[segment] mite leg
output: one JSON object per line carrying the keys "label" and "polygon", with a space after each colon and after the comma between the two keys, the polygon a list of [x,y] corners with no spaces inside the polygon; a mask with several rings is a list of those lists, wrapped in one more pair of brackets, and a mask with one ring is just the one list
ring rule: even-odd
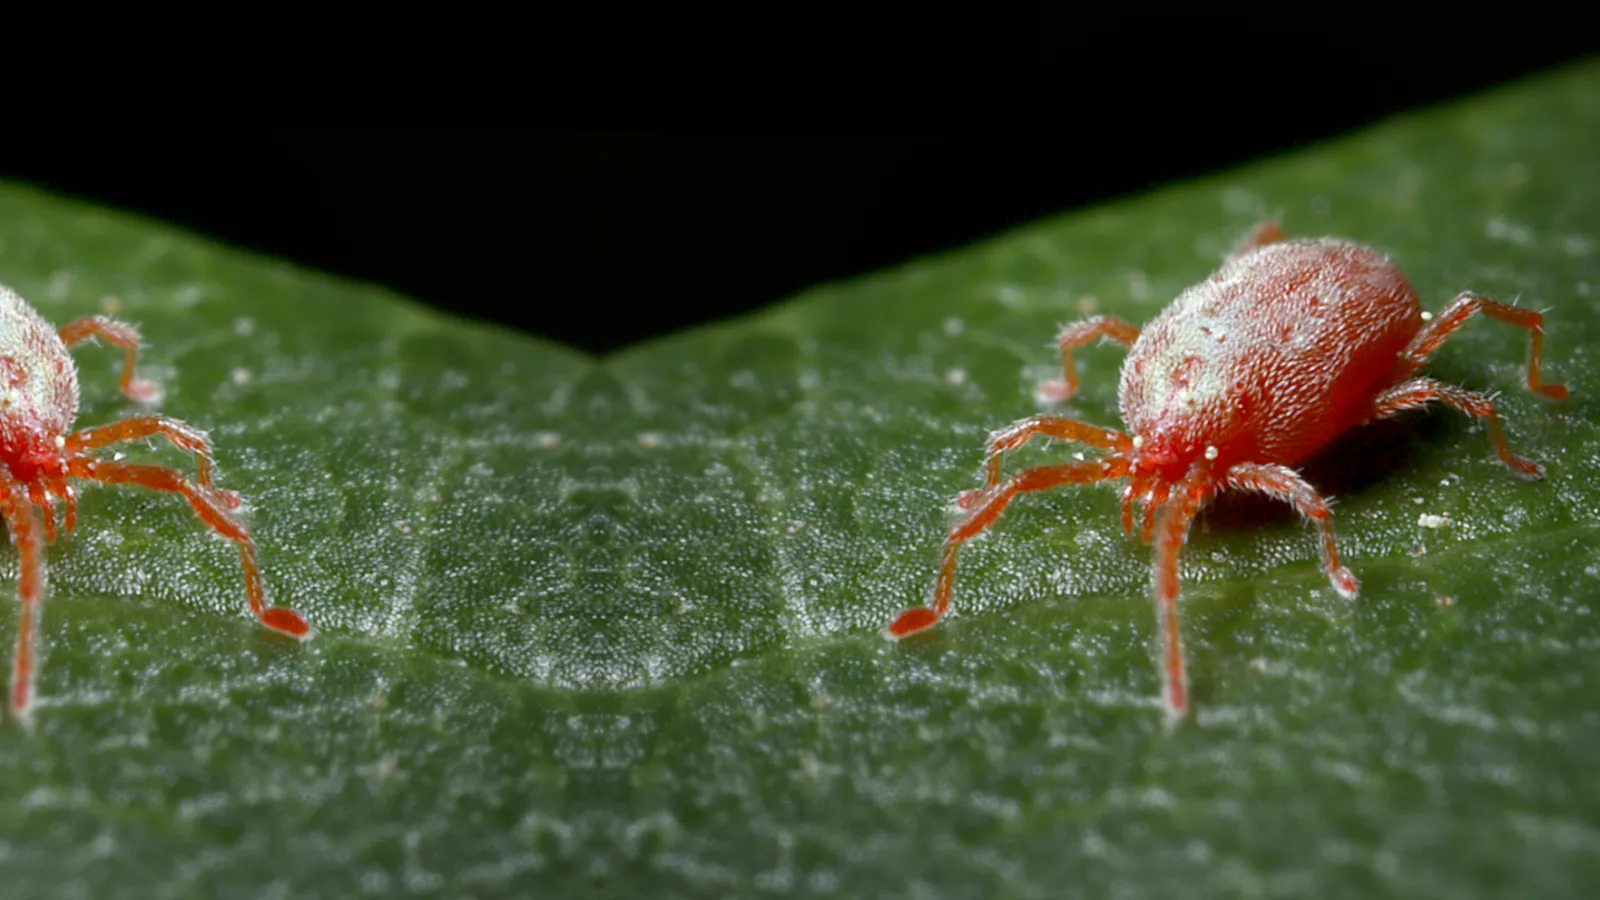
{"label": "mite leg", "polygon": [[1299,514],[1316,525],[1320,531],[1323,567],[1334,589],[1347,600],[1358,596],[1359,582],[1339,561],[1329,508],[1323,498],[1293,470],[1281,465],[1242,463],[1229,468],[1224,483],[1225,488],[1256,491],[1292,505]]}
{"label": "mite leg", "polygon": [[37,640],[38,622],[45,589],[44,542],[38,512],[14,484],[10,484],[0,506],[14,543],[19,550],[19,579],[20,621],[8,702],[13,715],[26,726],[31,725],[31,709],[33,701],[34,649]]}
{"label": "mite leg", "polygon": [[986,482],[981,490],[964,492],[956,501],[962,509],[972,509],[979,505],[986,494],[999,486],[1001,472],[1001,453],[1024,446],[1034,435],[1043,435],[1063,440],[1077,441],[1096,448],[1122,451],[1132,447],[1131,439],[1122,433],[1060,417],[1039,415],[1020,420],[991,434],[986,445]]}
{"label": "mite leg", "polygon": [[1558,401],[1568,396],[1568,389],[1559,384],[1544,384],[1541,380],[1543,317],[1539,312],[1503,304],[1469,292],[1464,292],[1456,297],[1444,310],[1423,326],[1400,355],[1393,381],[1397,384],[1417,372],[1428,356],[1474,315],[1480,312],[1494,318],[1529,330],[1530,338],[1526,380],[1529,390]]}
{"label": "mite leg", "polygon": [[910,609],[898,616],[888,628],[891,637],[901,638],[930,627],[947,611],[952,596],[957,550],[961,544],[982,532],[994,522],[1016,494],[1047,490],[1065,484],[1087,484],[1120,477],[1126,474],[1128,464],[1120,458],[1029,468],[1015,474],[1002,487],[985,498],[982,504],[949,532],[945,542],[932,605]]}
{"label": "mite leg", "polygon": [[1124,531],[1127,535],[1131,536],[1133,532],[1134,505],[1136,501],[1146,496],[1149,490],[1149,482],[1147,478],[1133,477],[1119,492],[1119,499],[1120,521]]}
{"label": "mite leg", "polygon": [[1284,240],[1288,237],[1277,221],[1267,220],[1258,224],[1239,241],[1226,257],[1230,260],[1239,257],[1259,247]]}
{"label": "mite leg", "polygon": [[1072,358],[1072,350],[1086,345],[1098,338],[1106,338],[1130,348],[1139,336],[1139,328],[1117,317],[1101,315],[1089,318],[1063,327],[1057,338],[1057,344],[1060,350],[1062,366],[1062,379],[1047,381],[1038,386],[1038,394],[1048,402],[1059,403],[1075,395],[1078,389],[1078,381]]}
{"label": "mite leg", "polygon": [[1405,410],[1422,406],[1431,401],[1438,401],[1460,412],[1483,419],[1487,426],[1491,442],[1500,461],[1520,477],[1532,480],[1543,478],[1543,468],[1536,463],[1513,454],[1506,441],[1492,402],[1487,396],[1445,384],[1426,377],[1417,377],[1392,387],[1375,398],[1369,420],[1389,418]]}
{"label": "mite leg", "polygon": [[1162,508],[1156,527],[1153,570],[1153,583],[1161,645],[1161,663],[1164,676],[1163,695],[1167,723],[1172,726],[1189,711],[1189,691],[1179,628],[1177,604],[1179,593],[1178,560],[1181,547],[1186,541],[1189,528],[1208,492],[1205,485],[1191,480],[1179,484],[1176,498]]}
{"label": "mite leg", "polygon": [[[26,491],[29,501],[43,513],[44,538],[46,543],[53,543],[55,539],[55,518],[54,499],[43,481],[35,481],[28,485]],[[22,490],[20,486],[15,490]]]}
{"label": "mite leg", "polygon": [[63,518],[64,524],[64,534],[70,535],[75,528],[77,503],[76,491],[63,475],[51,488],[53,494],[63,500],[64,510]]}
{"label": "mite leg", "polygon": [[234,492],[217,490],[212,486],[213,472],[212,448],[206,435],[201,431],[181,421],[164,416],[154,415],[126,419],[103,426],[82,430],[68,437],[63,450],[70,456],[75,456],[86,450],[98,449],[117,443],[157,436],[163,436],[180,449],[194,454],[197,471],[197,480],[201,488],[212,492],[230,509],[237,509],[242,502]]}
{"label": "mite leg", "polygon": [[140,335],[134,326],[102,316],[89,316],[74,321],[61,328],[58,333],[61,340],[69,348],[91,338],[101,337],[111,345],[125,349],[125,358],[119,386],[123,394],[137,402],[147,402],[155,399],[159,393],[157,386],[149,380],[135,378],[136,359],[140,341]]}
{"label": "mite leg", "polygon": [[1168,501],[1171,485],[1167,482],[1157,482],[1148,495],[1144,498],[1145,506],[1142,520],[1141,533],[1142,541],[1147,544],[1151,543],[1155,521],[1155,513]]}
{"label": "mite leg", "polygon": [[[70,534],[76,526],[76,493],[64,476],[48,480],[35,481],[27,485],[26,492],[30,501],[43,515],[44,536],[46,543],[53,543],[56,537],[55,524],[56,511],[55,507],[58,500],[64,502],[64,534]],[[13,490],[24,491],[20,485]]]}
{"label": "mite leg", "polygon": [[307,638],[311,627],[298,613],[283,607],[271,607],[267,605],[255,547],[246,527],[231,515],[225,503],[210,492],[190,482],[180,473],[163,467],[99,460],[92,457],[78,457],[69,461],[69,472],[73,477],[113,484],[133,484],[157,491],[180,494],[188,501],[201,520],[219,534],[237,544],[240,548],[249,609],[266,627],[295,638]]}

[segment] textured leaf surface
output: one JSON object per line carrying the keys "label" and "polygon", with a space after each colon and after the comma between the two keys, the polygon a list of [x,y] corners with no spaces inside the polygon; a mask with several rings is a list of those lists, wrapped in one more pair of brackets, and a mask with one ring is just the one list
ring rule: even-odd
{"label": "textured leaf surface", "polygon": [[[1600,790],[1588,775],[1600,738],[1597,508],[1600,305],[1600,69],[1590,65],[1249,170],[1028,228],[947,257],[810,293],[765,315],[656,342],[602,361],[430,314],[382,293],[250,258],[134,220],[12,188],[0,189],[0,276],[57,323],[114,299],[145,330],[150,372],[168,388],[162,410],[211,430],[228,485],[249,497],[271,590],[323,631],[303,647],[273,637],[242,616],[236,557],[171,499],[102,487],[85,492],[80,531],[53,547],[37,729],[0,728],[0,863],[9,896],[609,895],[1326,896],[1574,896],[1600,876]],[[1545,482],[1521,483],[1494,462],[1483,431],[1448,413],[1415,417],[1344,444],[1319,476],[1337,491],[1340,543],[1365,588],[1354,604],[1332,595],[1306,529],[1272,506],[1225,505],[1203,519],[1184,556],[1185,620],[1198,721],[1169,735],[1160,726],[1146,548],[1122,536],[1109,490],[1029,497],[962,556],[954,617],[926,638],[892,646],[878,632],[897,610],[926,598],[951,497],[974,484],[985,433],[1037,409],[1031,388],[1051,370],[1054,325],[1096,309],[1145,322],[1259,218],[1276,212],[1293,233],[1347,235],[1390,252],[1434,310],[1464,288],[1549,309],[1548,374],[1577,393],[1552,405],[1519,389],[1525,335],[1499,323],[1475,321],[1437,355],[1431,374],[1476,389],[1497,390],[1513,446],[1548,465]],[[1072,415],[1112,425],[1120,352],[1089,349]],[[85,349],[86,424],[118,417],[114,352]],[[1015,465],[1074,453],[1059,446],[1029,449]]]}

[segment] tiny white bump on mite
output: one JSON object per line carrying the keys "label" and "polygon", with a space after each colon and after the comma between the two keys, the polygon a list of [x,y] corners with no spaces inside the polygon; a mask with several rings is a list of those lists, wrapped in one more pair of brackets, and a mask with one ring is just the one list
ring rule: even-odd
{"label": "tiny white bump on mite", "polygon": [[1135,435],[1132,440],[1132,446],[1136,449],[1142,448],[1145,442],[1143,436],[1139,435]]}
{"label": "tiny white bump on mite", "polygon": [[62,435],[56,435],[54,439],[54,443],[57,448],[64,448],[67,439]]}
{"label": "tiny white bump on mite", "polygon": [[1207,446],[1204,452],[1204,455],[1207,460],[1214,460],[1218,457],[1219,453],[1218,449],[1214,446]]}
{"label": "tiny white bump on mite", "polygon": [[1179,401],[1184,404],[1190,406],[1194,406],[1194,400],[1193,393],[1188,389],[1187,388],[1180,390],[1178,397]]}
{"label": "tiny white bump on mite", "polygon": [[1422,319],[1425,321],[1430,321],[1433,317],[1433,313],[1425,310],[1420,313]]}

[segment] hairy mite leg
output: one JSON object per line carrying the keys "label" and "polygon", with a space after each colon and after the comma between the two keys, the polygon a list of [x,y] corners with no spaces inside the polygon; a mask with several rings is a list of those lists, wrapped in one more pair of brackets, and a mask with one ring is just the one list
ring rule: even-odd
{"label": "hairy mite leg", "polygon": [[1146,544],[1151,543],[1155,519],[1155,513],[1168,501],[1171,485],[1167,482],[1157,482],[1144,499],[1145,505],[1141,529],[1141,540]]}
{"label": "hairy mite leg", "polygon": [[1320,532],[1323,567],[1334,589],[1347,600],[1357,596],[1359,584],[1349,570],[1340,564],[1329,509],[1323,498],[1293,470],[1281,465],[1271,464],[1240,463],[1229,469],[1225,477],[1224,488],[1256,491],[1292,505],[1300,515],[1316,524]]}
{"label": "hairy mite leg", "polygon": [[986,445],[986,480],[983,489],[964,492],[956,501],[960,508],[969,510],[979,505],[986,494],[998,486],[1001,474],[1001,453],[1024,446],[1034,435],[1043,435],[1059,439],[1077,441],[1099,449],[1125,450],[1132,447],[1131,439],[1122,433],[1060,417],[1037,415],[1016,422],[991,434]]}
{"label": "hairy mite leg", "polygon": [[1040,396],[1049,402],[1062,402],[1076,394],[1079,385],[1072,358],[1072,350],[1086,345],[1098,338],[1107,338],[1130,348],[1139,336],[1139,328],[1117,317],[1101,315],[1089,318],[1063,327],[1057,338],[1057,344],[1060,350],[1063,376],[1061,380],[1053,380],[1042,383],[1038,389]]}
{"label": "hairy mite leg", "polygon": [[125,358],[119,386],[123,394],[137,402],[147,402],[156,398],[159,392],[153,381],[135,378],[136,359],[140,341],[140,335],[134,326],[102,316],[89,316],[74,321],[61,328],[58,333],[61,340],[69,348],[93,337],[101,337],[110,344],[125,349]]}
{"label": "hairy mite leg", "polygon": [[45,511],[47,542],[55,540],[49,529],[54,513],[54,505],[57,499],[62,500],[64,509],[63,518],[64,525],[63,534],[68,536],[75,529],[77,501],[76,492],[64,475],[46,482],[48,502],[40,507]]}
{"label": "hairy mite leg", "polygon": [[1541,465],[1512,454],[1504,436],[1492,402],[1487,396],[1442,383],[1426,377],[1418,377],[1392,387],[1375,398],[1370,420],[1389,418],[1405,410],[1420,407],[1431,401],[1438,401],[1460,412],[1483,419],[1486,423],[1491,442],[1499,459],[1514,473],[1521,477],[1532,480],[1544,477]]}
{"label": "hairy mite leg", "polygon": [[284,634],[303,639],[309,635],[310,627],[299,614],[287,608],[267,606],[254,545],[246,527],[230,514],[225,503],[214,494],[190,482],[179,472],[158,466],[130,464],[77,456],[69,461],[69,473],[75,477],[111,484],[132,484],[158,491],[181,494],[205,523],[222,536],[236,543],[240,548],[249,609],[267,627]]}
{"label": "hairy mite leg", "polygon": [[126,419],[103,426],[82,430],[68,437],[63,451],[71,457],[85,450],[98,449],[112,444],[160,435],[179,448],[194,454],[199,486],[213,493],[230,509],[237,509],[242,503],[237,493],[215,489],[212,482],[213,474],[212,448],[205,434],[187,423],[164,416],[154,415]]}
{"label": "hairy mite leg", "polygon": [[1263,246],[1285,240],[1287,236],[1277,221],[1268,220],[1258,224],[1239,241],[1226,257],[1231,260]]}
{"label": "hairy mite leg", "polygon": [[1153,586],[1162,645],[1161,657],[1164,676],[1163,693],[1168,725],[1185,716],[1189,708],[1188,685],[1178,621],[1177,601],[1179,596],[1178,557],[1194,518],[1210,490],[1210,473],[1192,474],[1177,486],[1176,495],[1162,510],[1156,526],[1153,571]]}
{"label": "hairy mite leg", "polygon": [[37,511],[13,481],[0,486],[4,493],[0,507],[19,555],[19,581],[20,621],[9,696],[10,711],[26,726],[31,724],[30,714],[33,698],[34,647],[37,636],[39,615],[44,593],[44,543]]}
{"label": "hairy mite leg", "polygon": [[982,532],[996,520],[1016,494],[1047,490],[1065,484],[1088,484],[1121,477],[1127,473],[1128,465],[1121,457],[1030,468],[1016,473],[998,490],[985,498],[984,503],[950,531],[945,542],[932,605],[906,610],[889,625],[889,634],[896,638],[902,638],[933,625],[948,609],[952,593],[957,551],[961,544]]}
{"label": "hairy mite leg", "polygon": [[[56,503],[58,499],[64,503],[63,534],[70,534],[75,527],[77,502],[76,493],[64,476],[52,479],[39,479],[28,484],[26,490],[29,500],[43,515],[44,536],[46,543],[53,543],[56,537]],[[20,486],[15,490],[22,490]]]}
{"label": "hairy mite leg", "polygon": [[1126,535],[1132,536],[1133,530],[1134,502],[1148,493],[1150,481],[1147,477],[1134,477],[1119,491],[1120,522]]}
{"label": "hairy mite leg", "polygon": [[54,499],[51,495],[45,481],[35,481],[27,485],[26,491],[29,501],[43,513],[44,536],[46,543],[53,543],[55,536],[55,518]]}
{"label": "hairy mite leg", "polygon": [[1541,380],[1543,317],[1539,312],[1508,305],[1468,292],[1463,292],[1435,317],[1421,328],[1401,354],[1392,381],[1397,384],[1415,373],[1428,356],[1474,315],[1480,312],[1494,318],[1529,330],[1530,338],[1527,371],[1527,386],[1531,391],[1556,400],[1565,399],[1569,393],[1563,385],[1543,384]]}
{"label": "hairy mite leg", "polygon": [[52,487],[52,493],[63,499],[64,511],[63,517],[64,525],[64,534],[69,535],[74,530],[76,522],[77,499],[76,490],[70,484],[65,477],[61,477]]}

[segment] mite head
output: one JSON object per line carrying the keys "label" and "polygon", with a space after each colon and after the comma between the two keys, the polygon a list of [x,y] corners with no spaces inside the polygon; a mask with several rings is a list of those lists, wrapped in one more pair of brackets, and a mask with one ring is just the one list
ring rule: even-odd
{"label": "mite head", "polygon": [[1148,435],[1137,434],[1133,437],[1131,450],[1127,454],[1130,464],[1130,475],[1136,479],[1147,479],[1171,483],[1181,480],[1198,457],[1203,454],[1215,459],[1215,451],[1208,448],[1197,451],[1173,431],[1163,429],[1154,431]]}
{"label": "mite head", "polygon": [[0,459],[9,469],[13,479],[24,484],[31,484],[42,479],[51,480],[65,476],[67,463],[65,449],[66,439],[61,434],[42,429],[23,427],[0,428]]}

